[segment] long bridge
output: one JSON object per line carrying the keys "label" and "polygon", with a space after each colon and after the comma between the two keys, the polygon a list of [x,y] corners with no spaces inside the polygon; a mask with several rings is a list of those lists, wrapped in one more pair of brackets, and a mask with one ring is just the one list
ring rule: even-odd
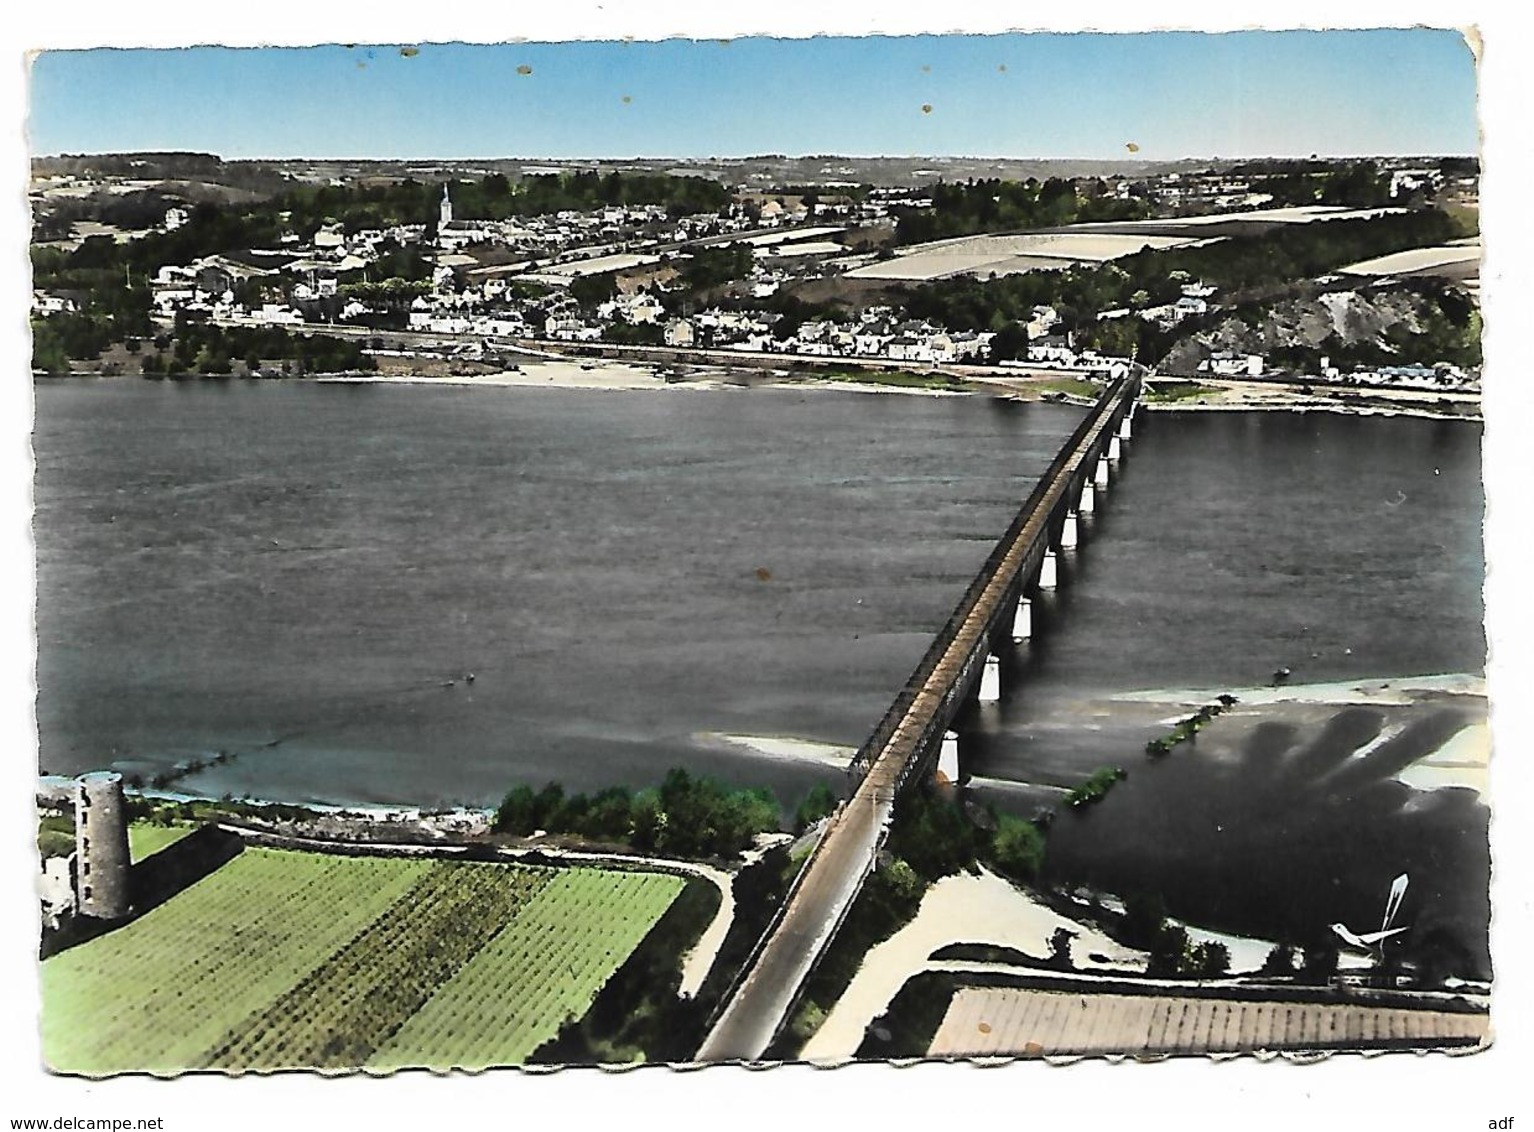
{"label": "long bridge", "polygon": [[1112,382],[1063,446],[1033,490],[851,766],[854,790],[832,818],[724,1001],[697,1056],[697,1061],[759,1061],[782,1029],[806,982],[872,871],[889,830],[898,793],[929,768],[957,782],[957,737],[947,730],[967,701],[999,699],[1001,687],[999,652],[1009,643],[1032,636],[1032,595],[1056,586],[1059,554],[1078,545],[1081,514],[1091,513],[1108,487],[1124,443],[1130,439],[1141,383],[1138,372]]}

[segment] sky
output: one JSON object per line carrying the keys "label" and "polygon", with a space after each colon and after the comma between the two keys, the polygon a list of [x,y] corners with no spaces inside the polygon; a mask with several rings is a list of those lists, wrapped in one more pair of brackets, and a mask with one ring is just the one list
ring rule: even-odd
{"label": "sky", "polygon": [[950,35],[539,43],[233,48],[59,50],[43,52],[32,62],[29,134],[33,154],[169,149],[207,151],[227,157],[444,157],[742,156],[756,153],[1174,159],[1204,157],[1475,153],[1477,149],[1475,66],[1459,31],[1377,30]]}

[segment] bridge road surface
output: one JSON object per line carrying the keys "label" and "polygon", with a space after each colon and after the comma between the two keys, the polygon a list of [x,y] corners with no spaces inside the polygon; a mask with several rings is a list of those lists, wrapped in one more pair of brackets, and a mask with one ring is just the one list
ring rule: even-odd
{"label": "bridge road surface", "polygon": [[875,865],[877,852],[892,820],[895,798],[942,712],[948,692],[964,676],[969,660],[981,646],[1032,547],[1049,536],[1048,524],[1079,468],[1095,454],[1118,404],[1135,393],[1139,382],[1110,385],[1093,411],[1090,426],[1074,438],[1074,446],[1008,548],[1006,554],[851,798],[834,816],[786,902],[784,910],[696,1055],[697,1062],[759,1059],[777,1035],[813,967],[848,912],[862,884]]}

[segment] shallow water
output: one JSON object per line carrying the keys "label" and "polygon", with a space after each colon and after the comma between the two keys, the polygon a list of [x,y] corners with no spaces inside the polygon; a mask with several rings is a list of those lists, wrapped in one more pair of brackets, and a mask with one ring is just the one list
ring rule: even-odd
{"label": "shallow water", "polygon": [[[1283,666],[1296,684],[1484,670],[1479,424],[1300,414],[1142,414],[1140,436],[1060,591],[1042,604],[1036,641],[1010,654],[1012,695],[963,719],[962,770],[983,779],[977,794],[1013,812],[1060,811],[1049,838],[1048,874],[1056,882],[1087,881],[1116,892],[1160,894],[1175,913],[1202,923],[1299,942],[1325,936],[1331,921],[1376,927],[1391,879],[1405,871],[1413,878],[1403,913],[1444,950],[1465,949],[1476,973],[1487,973],[1488,809],[1471,789],[1412,790],[1393,777],[1406,760],[1428,753],[1460,728],[1484,720],[1484,700],[1428,696],[1409,708],[1244,708],[1156,761],[1143,748],[1196,707],[1113,699],[1128,691],[1158,688],[1232,690],[1265,683]],[[1130,771],[1103,802],[1083,812],[1062,807],[1063,792],[1105,764]],[[1383,728],[1410,730],[1393,744],[1394,763],[1357,758]]]}

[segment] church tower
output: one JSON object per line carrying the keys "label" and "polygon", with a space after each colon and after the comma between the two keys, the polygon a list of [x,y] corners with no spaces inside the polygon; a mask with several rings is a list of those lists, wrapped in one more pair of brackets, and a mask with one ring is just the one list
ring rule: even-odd
{"label": "church tower", "polygon": [[452,223],[452,204],[449,194],[448,184],[444,181],[442,199],[440,203],[438,228],[440,232]]}

